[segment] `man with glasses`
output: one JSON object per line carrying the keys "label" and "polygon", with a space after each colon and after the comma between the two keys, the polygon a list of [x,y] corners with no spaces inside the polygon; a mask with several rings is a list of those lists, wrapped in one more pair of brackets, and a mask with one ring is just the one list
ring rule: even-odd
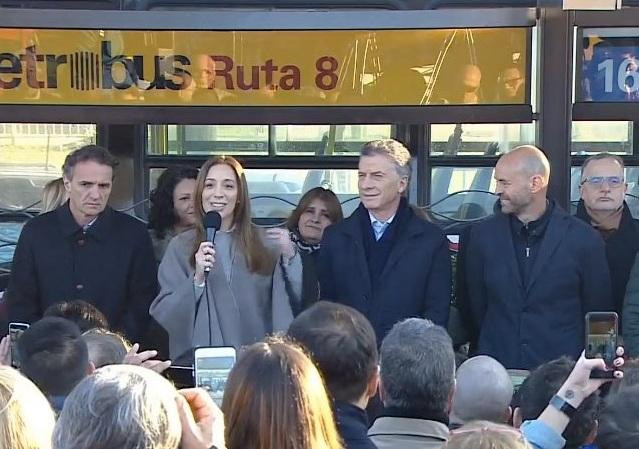
{"label": "man with glasses", "polygon": [[466,250],[465,271],[472,319],[475,328],[479,330],[477,353],[492,356],[509,369],[532,369],[541,364],[564,355],[577,358],[584,348],[584,315],[590,311],[603,311],[611,309],[611,288],[603,241],[593,228],[569,215],[547,195],[550,169],[546,156],[535,146],[521,146],[500,157],[495,169],[496,192],[501,206],[501,212],[473,226]]}
{"label": "man with glasses", "polygon": [[606,248],[606,256],[612,284],[612,292],[613,308],[621,317],[626,287],[632,266],[639,248],[639,228],[624,200],[627,189],[627,185],[624,176],[624,163],[620,157],[609,153],[600,153],[586,159],[582,167],[580,186],[581,199],[578,204],[576,216],[594,227],[600,234],[604,240]]}

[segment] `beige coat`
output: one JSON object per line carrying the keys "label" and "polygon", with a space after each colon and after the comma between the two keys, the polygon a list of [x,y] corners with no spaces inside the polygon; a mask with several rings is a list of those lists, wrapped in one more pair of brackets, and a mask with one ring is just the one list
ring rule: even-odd
{"label": "beige coat", "polygon": [[421,419],[394,417],[381,417],[376,419],[367,434],[378,449],[439,449],[448,441],[449,430],[445,424],[435,421]]}

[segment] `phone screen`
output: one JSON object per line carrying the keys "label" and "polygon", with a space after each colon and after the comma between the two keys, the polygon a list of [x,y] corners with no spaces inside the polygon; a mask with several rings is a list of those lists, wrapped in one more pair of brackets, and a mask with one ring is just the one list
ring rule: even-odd
{"label": "phone screen", "polygon": [[14,368],[18,369],[21,367],[20,360],[20,356],[17,347],[17,342],[20,337],[25,330],[28,329],[29,325],[25,323],[10,323],[9,326],[10,346],[11,356],[11,363]]}
{"label": "phone screen", "polygon": [[208,391],[213,400],[220,406],[223,398],[226,382],[230,372],[235,362],[235,356],[208,356],[198,357],[196,354],[195,363],[196,386],[203,388]]}
{"label": "phone screen", "polygon": [[618,320],[616,313],[611,312],[609,313],[589,313],[586,317],[586,343],[585,352],[586,358],[603,358],[607,366],[611,368],[615,357],[617,344]]}

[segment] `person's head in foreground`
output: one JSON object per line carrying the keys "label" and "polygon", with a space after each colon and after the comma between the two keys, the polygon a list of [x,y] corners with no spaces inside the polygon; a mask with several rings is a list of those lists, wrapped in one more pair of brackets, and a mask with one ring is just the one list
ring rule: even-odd
{"label": "person's head in foreground", "polygon": [[449,440],[443,449],[533,449],[527,442],[518,430],[508,426],[485,421],[476,421],[467,424],[460,428],[451,432]]}
{"label": "person's head in foreground", "polygon": [[56,424],[53,435],[53,449],[176,449],[180,442],[182,428],[177,406],[177,393],[174,387],[164,378],[148,369],[129,365],[114,365],[101,368],[78,384],[68,397]]}
{"label": "person's head in foreground", "polygon": [[329,400],[320,374],[309,358],[297,345],[279,338],[273,338],[249,346],[240,356],[227,381],[222,408],[225,416],[225,438],[227,449],[342,449],[335,425]]}
{"label": "person's head in foreground", "polygon": [[51,437],[55,422],[55,416],[46,398],[32,382],[12,368],[0,365],[0,448],[7,449],[51,449]]}

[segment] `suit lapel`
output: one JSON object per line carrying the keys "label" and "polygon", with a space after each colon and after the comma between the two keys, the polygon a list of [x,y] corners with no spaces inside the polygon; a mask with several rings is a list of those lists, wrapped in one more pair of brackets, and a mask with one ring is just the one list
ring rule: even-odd
{"label": "suit lapel", "polygon": [[539,252],[534,262],[526,290],[529,291],[541,273],[543,268],[548,265],[549,260],[561,241],[566,232],[569,223],[568,216],[562,213],[558,213],[557,209],[558,205],[554,205],[555,209],[552,213],[547,227],[543,236]]}
{"label": "suit lapel", "polygon": [[504,260],[508,266],[514,279],[516,280],[518,286],[522,289],[524,288],[523,282],[519,268],[512,235],[512,230],[510,224],[510,216],[506,214],[499,214],[497,217],[497,230],[498,236],[503,236],[503,238],[498,238],[496,241],[497,244],[496,253],[504,255]]}

